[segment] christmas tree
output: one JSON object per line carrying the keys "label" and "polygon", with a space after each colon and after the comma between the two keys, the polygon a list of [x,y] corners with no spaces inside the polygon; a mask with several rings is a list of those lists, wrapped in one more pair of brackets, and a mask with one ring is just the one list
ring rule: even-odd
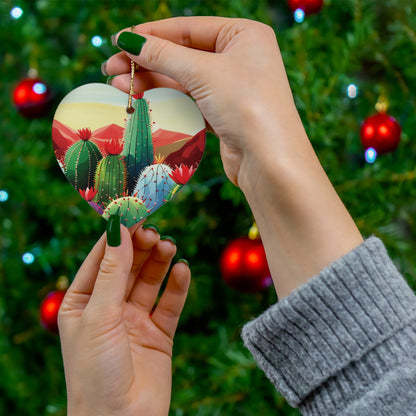
{"label": "christmas tree", "polygon": [[[0,413],[16,415],[66,415],[65,383],[58,336],[42,327],[39,318],[40,303],[54,289],[59,276],[67,276],[70,282],[84,258],[105,228],[105,222],[69,184],[56,161],[51,142],[51,125],[56,104],[72,89],[89,82],[105,82],[99,65],[117,50],[110,43],[110,36],[123,28],[147,21],[181,15],[214,15],[255,19],[271,25],[275,29],[297,105],[311,141],[327,173],[364,236],[376,235],[384,241],[391,256],[412,287],[416,290],[416,207],[415,164],[412,156],[416,151],[413,135],[416,130],[416,75],[414,58],[416,46],[416,1],[326,0],[322,8],[305,14],[306,9],[291,10],[286,0],[189,0],[103,1],[1,0],[0,5],[1,80],[0,91],[2,134],[0,146]],[[220,257],[228,243],[247,233],[254,220],[240,190],[228,182],[221,165],[218,140],[209,135],[204,157],[199,168],[187,186],[171,201],[149,217],[148,222],[156,224],[163,234],[175,236],[178,244],[177,258],[189,259],[193,276],[191,288],[175,341],[173,368],[174,379],[171,415],[298,415],[298,411],[289,407],[257,367],[240,339],[241,326],[276,301],[274,289],[248,294],[231,288],[221,278]],[[365,153],[360,138],[361,123],[378,111],[393,116],[402,129],[397,150],[377,154],[377,144]],[[38,102],[28,106],[27,84],[16,86],[30,74],[36,78]]]}

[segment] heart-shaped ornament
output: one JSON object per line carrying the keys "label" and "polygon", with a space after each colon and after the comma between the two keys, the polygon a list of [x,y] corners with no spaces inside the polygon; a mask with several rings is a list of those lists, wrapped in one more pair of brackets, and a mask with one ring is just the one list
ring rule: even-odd
{"label": "heart-shaped ornament", "polygon": [[101,215],[107,220],[111,214],[120,215],[121,223],[129,227],[141,221],[172,198],[190,179],[199,165],[204,151],[206,138],[206,128],[203,116],[194,101],[186,95],[176,90],[167,88],[158,88],[146,91],[142,94],[133,96],[132,101],[133,112],[127,112],[128,94],[106,84],[92,83],[77,88],[66,95],[57,108],[52,125],[52,141],[56,157],[63,172],[69,181],[85,200]]}

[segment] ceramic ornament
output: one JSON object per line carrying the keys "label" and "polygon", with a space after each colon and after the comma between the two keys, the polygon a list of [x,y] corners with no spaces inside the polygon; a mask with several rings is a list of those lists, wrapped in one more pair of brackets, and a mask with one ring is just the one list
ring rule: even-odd
{"label": "ceramic ornament", "polygon": [[56,157],[63,172],[71,184],[88,203],[107,220],[111,214],[120,215],[121,223],[129,227],[141,221],[171,199],[189,180],[195,172],[201,160],[204,151],[206,138],[206,127],[203,117],[194,101],[186,95],[176,90],[167,88],[156,88],[131,97],[131,111],[126,111],[129,95],[107,84],[94,83],[81,86],[70,92],[59,105],[55,114],[52,127],[52,141]]}

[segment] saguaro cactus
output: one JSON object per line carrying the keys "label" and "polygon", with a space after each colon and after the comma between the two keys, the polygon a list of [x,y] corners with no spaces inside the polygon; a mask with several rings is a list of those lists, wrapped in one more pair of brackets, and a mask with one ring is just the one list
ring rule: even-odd
{"label": "saguaro cactus", "polygon": [[91,138],[91,130],[88,128],[78,129],[78,133],[80,140],[72,145],[67,151],[65,155],[65,161],[64,172],[69,181],[77,190],[81,189],[92,188],[94,185],[94,177],[97,166],[102,157],[102,155],[98,147],[93,143],[88,140]]}
{"label": "saguaro cactus", "polygon": [[105,151],[109,154],[101,160],[97,167],[95,178],[95,188],[98,192],[95,198],[97,203],[104,206],[112,200],[122,197],[124,195],[126,186],[126,169],[124,159],[120,154],[123,148],[122,144],[116,140],[110,140],[105,145]]}
{"label": "saguaro cactus", "polygon": [[128,193],[132,194],[137,178],[142,170],[146,167],[153,164],[154,154],[148,104],[142,93],[141,95],[135,95],[132,104],[134,112],[129,115],[126,121],[126,126],[124,136],[124,149],[122,155],[124,156],[128,175],[127,184]]}

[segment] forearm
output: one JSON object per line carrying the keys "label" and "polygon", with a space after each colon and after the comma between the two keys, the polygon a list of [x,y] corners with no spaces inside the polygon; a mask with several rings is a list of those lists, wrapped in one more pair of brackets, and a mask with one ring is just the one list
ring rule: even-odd
{"label": "forearm", "polygon": [[259,228],[277,293],[279,298],[285,297],[293,290],[317,274],[326,266],[360,244],[363,240],[350,215],[335,191],[321,165],[310,143],[297,114],[288,112],[286,125],[275,126],[273,131],[262,133],[269,137],[274,133],[274,141],[257,150],[253,149],[243,160],[239,176],[239,184],[249,203]]}

